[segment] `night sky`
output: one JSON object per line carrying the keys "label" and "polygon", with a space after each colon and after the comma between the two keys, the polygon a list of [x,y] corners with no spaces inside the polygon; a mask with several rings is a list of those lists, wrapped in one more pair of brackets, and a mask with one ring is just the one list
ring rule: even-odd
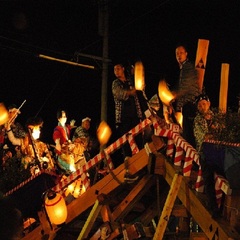
{"label": "night sky", "polygon": [[[63,106],[69,111],[69,120],[73,118],[80,124],[81,119],[87,116],[92,118],[92,131],[94,132],[100,120],[101,112],[101,61],[80,56],[76,53],[79,53],[102,57],[102,38],[98,33],[98,1],[88,0],[15,0],[0,1],[0,72],[1,86],[0,90],[1,102],[7,104],[14,103],[20,106],[23,101],[27,100],[21,110],[22,114],[17,119],[24,124],[27,118],[37,115],[42,117],[44,122],[42,138],[51,143],[52,130],[57,123],[56,112],[59,107]],[[194,63],[198,39],[206,39],[210,40],[205,76],[204,85],[214,107],[218,106],[220,83],[221,63],[230,63],[228,101],[228,106],[235,110],[238,106],[240,66],[240,4],[238,0],[233,1],[211,0],[194,1],[190,0],[142,0],[109,0],[109,57],[112,61],[109,65],[108,94],[108,121],[110,126],[114,126],[114,106],[111,91],[111,84],[114,79],[113,70],[113,64],[119,62],[131,64],[140,59],[144,63],[145,71],[146,93],[149,98],[156,93],[159,80],[164,76],[172,87],[177,81],[177,63],[175,57],[175,47],[180,41],[189,47],[189,57]],[[74,66],[39,58],[40,54],[94,66],[95,70]]]}

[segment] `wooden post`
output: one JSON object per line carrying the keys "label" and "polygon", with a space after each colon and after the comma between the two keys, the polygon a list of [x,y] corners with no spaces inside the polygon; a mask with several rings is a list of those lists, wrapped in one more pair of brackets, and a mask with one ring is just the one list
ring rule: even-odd
{"label": "wooden post", "polygon": [[198,76],[199,84],[200,91],[202,91],[204,78],[206,66],[208,50],[209,42],[209,40],[202,39],[198,39],[198,45],[197,49],[195,62],[195,66],[198,72]]}
{"label": "wooden post", "polygon": [[229,64],[225,63],[222,63],[221,74],[221,82],[220,86],[219,101],[219,109],[224,113],[226,113],[227,107],[228,88],[228,84],[229,68]]}
{"label": "wooden post", "polygon": [[169,191],[164,207],[160,218],[157,226],[156,231],[154,235],[153,240],[156,240],[163,239],[163,236],[169,220],[175,200],[177,196],[181,183],[183,175],[175,174]]}

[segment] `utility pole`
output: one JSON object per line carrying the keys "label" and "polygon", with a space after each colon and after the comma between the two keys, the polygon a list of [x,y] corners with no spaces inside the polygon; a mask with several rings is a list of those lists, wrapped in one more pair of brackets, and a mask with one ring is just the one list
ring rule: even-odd
{"label": "utility pole", "polygon": [[99,18],[98,22],[99,24],[98,28],[99,34],[103,39],[103,49],[102,74],[102,78],[101,99],[101,120],[107,122],[107,99],[108,91],[107,93],[108,85],[107,87],[108,79],[108,47],[109,27],[109,11],[108,13],[109,8],[108,1],[110,0],[100,0],[98,1],[99,11]]}

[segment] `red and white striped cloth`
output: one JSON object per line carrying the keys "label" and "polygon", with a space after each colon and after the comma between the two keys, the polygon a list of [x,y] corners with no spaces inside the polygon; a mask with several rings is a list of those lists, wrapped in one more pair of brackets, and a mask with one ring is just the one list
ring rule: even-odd
{"label": "red and white striped cloth", "polygon": [[[80,176],[86,190],[90,187],[88,179],[86,172],[92,167],[101,161],[105,158],[107,159],[107,162],[110,169],[113,169],[113,165],[110,156],[111,152],[112,153],[118,149],[124,144],[128,141],[129,136],[131,136],[130,139],[132,138],[144,130],[148,125],[152,124],[152,122],[148,119],[146,119],[140,123],[135,127],[116,141],[110,145],[102,152],[98,154],[84,165],[71,174],[65,179],[56,185],[53,189],[54,191],[59,192],[63,192],[64,188],[66,187]],[[135,151],[137,151],[134,145],[130,148]],[[130,146],[135,143],[132,141],[130,141]]]}

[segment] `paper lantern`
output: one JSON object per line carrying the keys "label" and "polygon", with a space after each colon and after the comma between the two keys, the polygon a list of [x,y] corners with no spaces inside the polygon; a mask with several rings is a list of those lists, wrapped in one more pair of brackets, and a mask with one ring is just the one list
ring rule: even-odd
{"label": "paper lantern", "polygon": [[6,123],[9,119],[9,115],[8,111],[3,103],[0,103],[0,125],[2,125]]}
{"label": "paper lantern", "polygon": [[108,141],[112,133],[111,129],[110,128],[106,122],[104,121],[102,121],[99,126],[97,130],[97,135],[100,145],[105,145]]}
{"label": "paper lantern", "polygon": [[144,70],[144,68],[142,62],[139,61],[135,63],[134,73],[135,87],[136,90],[140,90],[143,91],[145,87]]}
{"label": "paper lantern", "polygon": [[45,208],[50,221],[53,224],[58,225],[62,224],[66,221],[67,217],[67,209],[66,204],[64,198],[59,194],[54,192],[54,191],[50,191],[46,193],[45,200]]}
{"label": "paper lantern", "polygon": [[159,83],[158,87],[158,91],[159,97],[164,104],[168,106],[170,105],[170,103],[174,98],[173,94],[172,94],[167,85],[166,81],[162,80]]}

